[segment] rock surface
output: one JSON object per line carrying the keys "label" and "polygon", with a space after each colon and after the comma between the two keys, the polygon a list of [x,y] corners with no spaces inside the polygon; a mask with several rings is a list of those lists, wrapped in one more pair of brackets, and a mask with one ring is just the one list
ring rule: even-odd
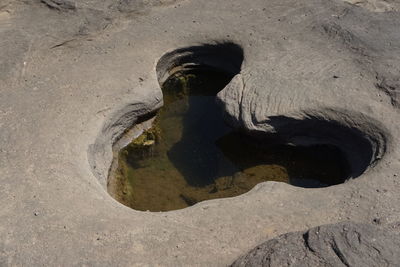
{"label": "rock surface", "polygon": [[278,266],[282,267],[287,266],[400,266],[400,244],[399,225],[384,228],[372,225],[347,222],[321,226],[302,232],[288,233],[268,241],[258,246],[234,262],[231,266],[235,267],[244,266]]}
{"label": "rock surface", "polygon": [[[166,1],[92,0],[0,0],[0,266],[58,266],[62,265],[117,266],[225,266],[259,243],[285,233],[346,220],[366,223],[379,222],[383,225],[400,221],[400,176],[399,123],[400,17],[397,1],[384,1],[387,6],[380,10],[372,8],[375,1],[367,1],[368,5],[357,6],[338,0],[250,0],[170,0]],[[273,182],[261,183],[249,192],[239,197],[202,202],[186,209],[163,213],[138,212],[121,205],[108,195],[105,185],[112,158],[112,145],[125,130],[162,105],[162,96],[157,75],[157,62],[163,55],[176,49],[228,41],[236,44],[243,49],[244,60],[239,73],[218,97],[231,125],[254,134],[278,135],[295,144],[332,143],[343,149],[352,165],[352,175],[357,178],[336,186],[317,189],[309,189]]]}

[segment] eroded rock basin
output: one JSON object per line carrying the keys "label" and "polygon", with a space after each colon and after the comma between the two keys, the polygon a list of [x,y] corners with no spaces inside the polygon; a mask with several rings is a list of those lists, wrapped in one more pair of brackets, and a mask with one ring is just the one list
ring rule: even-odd
{"label": "eroded rock basin", "polygon": [[166,211],[184,208],[205,200],[238,196],[250,190],[257,184],[266,181],[277,181],[303,187],[323,187],[341,183],[348,178],[349,168],[342,151],[335,146],[322,144],[304,147],[287,144],[278,144],[270,140],[254,138],[247,134],[236,131],[225,124],[222,113],[215,100],[215,95],[232,79],[231,75],[211,69],[197,69],[183,72],[177,72],[163,83],[164,106],[159,112],[151,128],[145,131],[119,152],[118,159],[118,168],[110,176],[108,190],[113,197],[123,204],[137,210]]}
{"label": "eroded rock basin", "polygon": [[[400,221],[399,177],[400,173],[398,81],[400,63],[399,14],[395,12],[376,13],[336,1],[185,1],[167,6],[158,5],[163,1],[63,1],[76,3],[76,10],[66,10],[60,1],[46,1],[60,4],[51,9],[41,1],[16,1],[4,0],[0,9],[2,42],[0,85],[0,137],[1,179],[0,266],[15,265],[164,266],[227,266],[256,245],[285,233],[295,231],[301,239],[308,228],[348,220],[365,224],[390,224]],[[230,40],[243,47],[245,59],[234,79],[217,97],[231,126],[283,135],[290,144],[301,145],[331,144],[343,150],[351,167],[351,177],[359,177],[343,184],[317,189],[306,189],[281,182],[263,182],[242,196],[204,201],[190,207],[171,212],[140,212],[120,204],[105,191],[114,149],[118,151],[119,137],[132,127],[142,128],[140,117],[159,108],[161,99],[157,79],[169,76],[169,69],[182,66],[180,53],[160,69],[157,60],[173,49]],[[230,68],[229,60],[236,57],[229,55],[220,61],[215,57],[224,54],[219,51],[205,58],[200,55],[193,62]],[[150,190],[156,190],[161,184],[155,184]],[[326,251],[335,257],[335,249]]]}

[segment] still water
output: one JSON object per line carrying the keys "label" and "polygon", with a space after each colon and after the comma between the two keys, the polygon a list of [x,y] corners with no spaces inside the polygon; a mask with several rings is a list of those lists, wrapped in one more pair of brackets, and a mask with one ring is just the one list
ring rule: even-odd
{"label": "still water", "polygon": [[327,145],[319,145],[308,147],[297,147],[289,145],[271,145],[234,131],[224,123],[221,111],[215,101],[215,95],[230,81],[231,77],[223,73],[207,70],[197,70],[173,75],[163,85],[164,106],[158,113],[152,127],[137,138],[119,152],[117,169],[111,176],[109,190],[111,195],[121,203],[136,210],[165,211],[181,209],[209,199],[232,197],[242,194],[252,189],[256,184],[266,181],[278,181],[304,187],[322,187],[340,183],[347,179],[348,168],[341,151],[335,147]]}

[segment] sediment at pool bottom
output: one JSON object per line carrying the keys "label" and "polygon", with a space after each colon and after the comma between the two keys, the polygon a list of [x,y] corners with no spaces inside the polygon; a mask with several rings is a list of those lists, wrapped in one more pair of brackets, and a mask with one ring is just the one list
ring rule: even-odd
{"label": "sediment at pool bottom", "polygon": [[322,187],[341,183],[347,179],[348,167],[342,152],[336,147],[329,145],[316,145],[308,147],[298,147],[282,144],[278,145],[264,144],[263,140],[255,139],[242,133],[233,131],[224,121],[221,111],[215,101],[215,94],[224,87],[230,78],[217,72],[198,71],[200,72],[179,73],[171,77],[163,84],[164,106],[158,113],[152,127],[146,131],[118,153],[118,167],[109,180],[109,193],[119,202],[136,210],[165,211],[181,209],[205,200],[238,196],[250,190],[259,183],[266,181],[274,181],[283,182],[303,187]]}

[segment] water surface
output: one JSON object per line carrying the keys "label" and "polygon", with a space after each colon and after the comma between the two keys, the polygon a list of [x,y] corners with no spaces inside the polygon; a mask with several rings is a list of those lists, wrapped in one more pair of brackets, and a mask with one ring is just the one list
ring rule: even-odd
{"label": "water surface", "polygon": [[333,146],[323,145],[308,147],[297,147],[289,145],[272,145],[234,131],[224,123],[221,111],[215,101],[215,95],[233,78],[223,73],[207,70],[197,70],[174,74],[163,84],[164,106],[158,113],[152,127],[119,152],[117,169],[110,179],[113,197],[125,205],[137,210],[166,211],[184,208],[204,200],[237,196],[251,190],[256,184],[266,181],[278,181],[304,187],[321,187],[341,183],[346,179],[348,167],[340,150]]}

